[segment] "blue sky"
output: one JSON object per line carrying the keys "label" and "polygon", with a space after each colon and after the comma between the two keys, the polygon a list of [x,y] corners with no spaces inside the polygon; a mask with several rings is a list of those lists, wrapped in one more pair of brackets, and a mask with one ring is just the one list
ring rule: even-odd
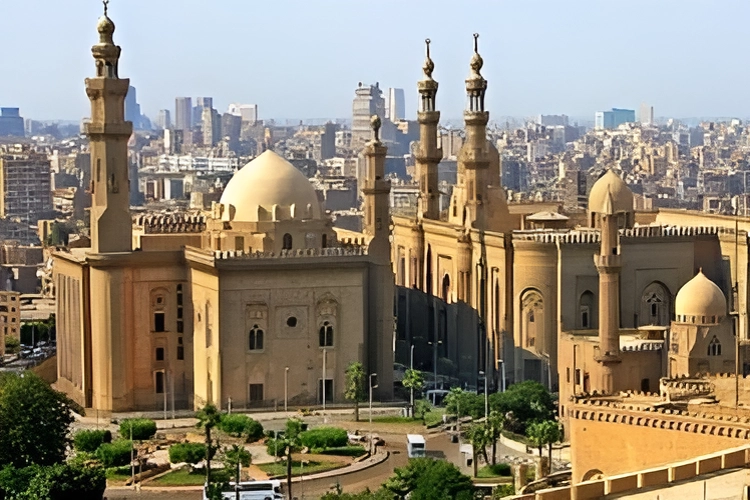
{"label": "blue sky", "polygon": [[[598,109],[637,107],[644,101],[654,106],[657,116],[750,116],[747,22],[750,18],[750,0],[513,0],[380,0],[111,0],[110,14],[117,26],[115,41],[123,47],[120,75],[131,78],[144,112],[153,117],[160,108],[174,109],[174,96],[211,96],[221,112],[230,102],[258,103],[261,118],[317,118],[350,116],[354,89],[359,81],[406,89],[408,115],[416,113],[416,82],[421,76],[425,37],[431,38],[436,80],[440,82],[438,105],[446,118],[459,118],[465,102],[463,87],[472,48],[472,32],[480,33],[480,51],[486,64],[483,73],[489,81],[487,105],[493,117],[560,113],[588,117]],[[79,119],[89,113],[82,79],[93,74],[90,46],[96,41],[95,23],[102,10],[99,0],[0,0],[2,71],[0,82],[0,106],[20,106],[23,116],[41,119]]]}

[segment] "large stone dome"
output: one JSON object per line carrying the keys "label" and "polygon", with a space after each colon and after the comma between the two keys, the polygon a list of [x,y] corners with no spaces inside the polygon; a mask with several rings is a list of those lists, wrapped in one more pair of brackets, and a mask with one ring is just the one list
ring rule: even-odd
{"label": "large stone dome", "polygon": [[322,219],[323,211],[314,188],[306,177],[290,163],[273,151],[267,150],[235,173],[223,192],[220,203],[225,205],[223,219],[241,222],[254,222],[265,221]]}
{"label": "large stone dome", "polygon": [[588,207],[589,211],[603,214],[612,213],[633,212],[633,194],[624,181],[612,170],[608,170],[603,176],[598,179],[590,191]]}
{"label": "large stone dome", "polygon": [[675,313],[677,322],[683,323],[706,324],[717,324],[727,311],[727,303],[724,295],[720,288],[703,274],[701,269],[698,274],[680,289],[675,299]]}

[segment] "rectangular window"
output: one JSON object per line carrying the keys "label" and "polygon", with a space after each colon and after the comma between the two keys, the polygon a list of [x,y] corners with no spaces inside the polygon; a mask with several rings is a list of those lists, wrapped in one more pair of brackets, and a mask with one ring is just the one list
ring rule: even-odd
{"label": "rectangular window", "polygon": [[164,393],[164,372],[156,372],[155,375],[155,393],[160,394]]}
{"label": "rectangular window", "polygon": [[184,333],[184,324],[182,320],[178,320],[176,325],[177,327],[177,333]]}
{"label": "rectangular window", "polygon": [[178,319],[182,319],[183,317],[183,309],[182,307],[178,307],[177,310],[177,317]]}
{"label": "rectangular window", "polygon": [[184,360],[184,350],[183,339],[182,337],[178,337],[177,354],[177,360]]}
{"label": "rectangular window", "polygon": [[183,296],[181,292],[178,292],[176,301],[178,306],[180,307],[183,306]]}
{"label": "rectangular window", "polygon": [[581,382],[581,371],[580,369],[576,369],[575,372],[575,378],[574,385],[579,385]]}
{"label": "rectangular window", "polygon": [[156,361],[164,361],[165,356],[164,349],[163,347],[159,347],[157,348],[156,349]]}
{"label": "rectangular window", "polygon": [[165,332],[165,314],[162,310],[154,313],[154,332]]}
{"label": "rectangular window", "polygon": [[566,369],[566,382],[570,383],[570,369],[568,366]]}
{"label": "rectangular window", "polygon": [[[325,379],[325,397],[326,403],[332,403],[334,400],[334,392],[333,379]],[[318,383],[318,403],[322,405],[323,397],[323,380],[319,378]]]}
{"label": "rectangular window", "polygon": [[263,384],[249,384],[249,402],[253,403],[254,402],[262,402],[264,397]]}
{"label": "rectangular window", "polygon": [[244,250],[244,237],[240,236],[236,236],[235,239],[235,251],[240,251]]}

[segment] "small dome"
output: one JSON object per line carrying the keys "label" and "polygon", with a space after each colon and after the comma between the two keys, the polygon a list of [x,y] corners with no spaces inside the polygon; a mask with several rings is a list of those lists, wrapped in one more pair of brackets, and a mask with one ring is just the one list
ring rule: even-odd
{"label": "small dome", "polygon": [[727,309],[727,303],[724,295],[720,288],[703,274],[701,269],[698,274],[680,289],[675,300],[675,309],[676,321],[681,323],[710,324],[718,323],[722,317],[726,315]]}
{"label": "small dome", "polygon": [[115,30],[115,26],[112,20],[108,16],[104,15],[99,18],[97,25],[97,31],[101,34],[112,35]]}
{"label": "small dome", "polygon": [[323,211],[314,188],[304,174],[275,152],[268,150],[248,163],[233,176],[226,186],[220,201],[230,211],[224,218],[240,222],[251,222],[296,219],[321,219]]}
{"label": "small dome", "polygon": [[612,170],[608,170],[603,176],[598,179],[590,191],[589,198],[588,208],[590,212],[601,213],[605,214],[610,213],[633,212],[633,194],[624,181]]}

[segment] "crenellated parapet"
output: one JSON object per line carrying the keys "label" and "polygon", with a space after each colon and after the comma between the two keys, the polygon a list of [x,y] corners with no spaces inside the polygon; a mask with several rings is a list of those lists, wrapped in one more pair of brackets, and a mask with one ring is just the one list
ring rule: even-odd
{"label": "crenellated parapet", "polygon": [[345,248],[346,247],[323,248],[296,249],[288,250],[283,250],[279,252],[254,252],[232,251],[214,251],[213,255],[216,260],[249,260],[272,259],[295,259],[319,257],[359,257],[368,255],[368,248],[364,246]]}
{"label": "crenellated parapet", "polygon": [[133,222],[134,226],[142,228],[145,234],[197,233],[203,232],[206,228],[206,217],[203,215],[179,213],[173,214],[147,214],[139,215],[133,218]]}
{"label": "crenellated parapet", "polygon": [[[684,237],[688,238],[700,236],[717,236],[725,234],[734,234],[734,230],[716,226],[674,226],[665,225],[661,226],[638,226],[633,228],[619,229],[620,241],[651,238],[675,238]],[[601,236],[598,230],[586,228],[580,228],[572,230],[562,231],[545,230],[539,231],[513,231],[513,241],[530,241],[554,244],[558,243],[563,244],[600,244]],[[747,233],[742,236],[747,239]]]}
{"label": "crenellated parapet", "polygon": [[660,395],[670,401],[688,400],[690,399],[707,396],[713,393],[714,387],[710,380],[684,377],[675,379],[663,378],[660,379]]}

